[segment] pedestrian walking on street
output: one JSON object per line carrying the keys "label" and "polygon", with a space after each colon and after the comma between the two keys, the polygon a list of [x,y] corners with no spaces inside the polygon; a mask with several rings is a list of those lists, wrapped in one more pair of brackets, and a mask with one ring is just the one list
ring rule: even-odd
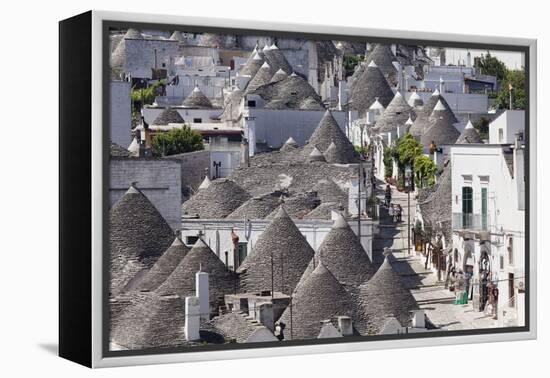
{"label": "pedestrian walking on street", "polygon": [[449,263],[448,271],[447,272],[447,276],[445,282],[445,288],[449,288],[452,292],[451,287],[454,291],[454,289],[453,285],[456,274],[456,272],[454,266],[453,267],[452,263]]}
{"label": "pedestrian walking on street", "polygon": [[460,270],[457,276],[457,278],[455,282],[455,304],[464,304],[465,288],[465,281],[463,272]]}
{"label": "pedestrian walking on street", "polygon": [[498,302],[499,292],[498,285],[497,283],[493,283],[493,286],[491,294],[493,302],[493,319],[497,319],[498,317]]}
{"label": "pedestrian walking on street", "polygon": [[391,188],[389,184],[387,184],[385,190],[385,206],[389,208],[391,202],[392,192]]}
{"label": "pedestrian walking on street", "polygon": [[397,204],[397,222],[402,222],[402,210],[403,210],[400,204]]}

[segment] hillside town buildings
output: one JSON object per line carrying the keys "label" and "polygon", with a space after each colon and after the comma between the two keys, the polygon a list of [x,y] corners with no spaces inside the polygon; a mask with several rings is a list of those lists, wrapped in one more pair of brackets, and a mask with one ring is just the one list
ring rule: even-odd
{"label": "hillside town buildings", "polygon": [[[423,265],[441,293],[456,293],[456,303],[437,302],[439,312],[450,306],[465,306],[490,318],[488,327],[522,326],[525,321],[525,118],[523,110],[494,110],[489,97],[499,86],[495,77],[481,74],[468,57],[462,66],[446,66],[444,49],[404,45],[257,36],[128,29],[111,33],[111,83],[109,219],[110,282],[109,286],[110,340],[111,350],[183,347],[230,343],[276,343],[294,340],[450,331],[449,325],[437,321],[432,309],[417,298],[423,285],[415,266]],[[401,164],[394,155],[397,142],[407,137],[418,143],[420,155],[435,165],[433,180],[428,185],[403,176]],[[158,135],[186,127],[201,136],[204,150],[170,154],[153,152],[153,142]],[[383,205],[386,182],[395,199],[407,198],[409,209],[404,203]],[[481,118],[489,123],[487,136],[481,136],[476,125]],[[344,63],[349,56],[358,58],[358,64],[349,70]],[[404,238],[406,247],[394,248],[396,241]],[[399,182],[408,179],[408,194]],[[156,89],[147,102],[143,93]]]}

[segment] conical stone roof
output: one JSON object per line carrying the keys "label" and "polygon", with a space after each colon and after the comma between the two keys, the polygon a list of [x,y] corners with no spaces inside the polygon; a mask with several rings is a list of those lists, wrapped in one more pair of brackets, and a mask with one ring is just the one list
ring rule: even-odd
{"label": "conical stone roof", "polygon": [[331,179],[327,178],[317,182],[313,189],[316,191],[318,196],[322,203],[328,202],[332,202],[341,203],[345,207],[347,206],[348,194],[343,190]]}
{"label": "conical stone roof", "polygon": [[315,255],[315,257],[302,277],[302,281],[307,280],[307,276],[320,261],[327,267],[340,283],[353,289],[359,286],[372,277],[375,270],[366,252],[362,246],[357,236],[353,231],[342,215],[338,215],[330,231],[324,238]]}
{"label": "conical stone roof", "polygon": [[199,88],[200,87],[196,86],[183,102],[183,106],[187,107],[196,108],[208,108],[208,109],[212,108],[212,104],[210,101]]}
{"label": "conical stone roof", "polygon": [[308,156],[308,161],[311,162],[324,162],[326,161],[324,156],[315,145]]}
{"label": "conical stone roof", "polygon": [[283,152],[288,151],[292,151],[299,147],[298,143],[291,137],[289,137],[280,150]]}
{"label": "conical stone roof", "polygon": [[454,115],[451,110],[445,107],[441,101],[438,101],[432,113],[428,119],[428,127],[421,136],[421,144],[427,148],[433,141],[438,146],[446,144],[454,144],[460,135],[458,131],[453,125],[453,121]]}
{"label": "conical stone roof", "polygon": [[318,126],[309,139],[308,144],[304,150],[304,152],[309,154],[313,149],[313,147],[317,147],[322,152],[326,151],[332,142],[336,145],[343,157],[345,157],[346,163],[352,163],[357,161],[354,148],[349,140],[341,129],[329,110],[327,110],[320,121]]}
{"label": "conical stone roof", "polygon": [[273,268],[274,289],[288,294],[292,293],[301,276],[314,255],[314,251],[281,205],[276,215],[257,240],[251,252],[239,268],[241,284],[241,289],[248,292],[271,290],[271,273]]}
{"label": "conical stone roof", "polygon": [[304,219],[323,219],[328,220],[332,219],[332,211],[342,211],[342,202],[323,202],[318,206],[310,212],[304,216]]}
{"label": "conical stone roof", "polygon": [[460,135],[455,144],[482,143],[484,143],[483,142],[479,134],[471,122],[472,121],[468,121],[468,122],[462,133]]}
{"label": "conical stone roof", "polygon": [[390,132],[396,129],[400,126],[403,126],[407,120],[412,115],[414,118],[414,110],[404,99],[400,92],[397,92],[393,99],[376,122],[375,126],[379,132]]}
{"label": "conical stone roof", "polygon": [[152,124],[158,126],[163,126],[167,125],[171,123],[183,124],[185,121],[181,116],[175,108],[168,107],[162,111],[155,119]]}
{"label": "conical stone roof", "polygon": [[274,72],[281,69],[290,75],[293,71],[292,67],[287,60],[283,52],[274,45],[271,46],[271,47],[263,51],[264,59],[272,68]]}
{"label": "conical stone roof", "polygon": [[423,101],[417,92],[413,92],[409,98],[407,102],[411,107],[419,107],[423,105]]}
{"label": "conical stone roof", "polygon": [[346,152],[341,150],[334,142],[331,142],[331,143],[323,155],[324,155],[325,159],[328,163],[337,164],[344,164],[348,163],[348,158],[347,160]]}
{"label": "conical stone roof", "polygon": [[201,183],[198,188],[200,190],[208,188],[211,184],[211,181],[208,176],[205,176],[204,180]]}
{"label": "conical stone roof", "polygon": [[182,204],[182,214],[192,216],[197,215],[201,218],[206,219],[220,219],[224,218],[240,206],[251,197],[249,194],[230,179],[223,178],[212,181],[208,187],[200,190],[196,193],[188,200]]}
{"label": "conical stone roof", "polygon": [[381,44],[377,44],[369,54],[367,55],[366,60],[367,64],[374,62],[380,69],[388,81],[390,81],[393,85],[397,84],[397,70],[393,64],[397,59],[391,50],[391,48],[389,45]]}
{"label": "conical stone roof", "polygon": [[[284,199],[284,206],[287,213],[291,218],[301,219],[305,216],[312,210],[318,206],[321,202],[315,193],[310,191],[305,193],[296,194]],[[273,219],[278,213],[278,209],[276,209],[265,219]]]}
{"label": "conical stone roof", "polygon": [[381,114],[384,112],[385,108],[378,100],[378,97],[376,97],[375,100],[369,108],[369,110],[377,111]]}
{"label": "conical stone roof", "polygon": [[299,105],[299,109],[304,110],[324,110],[325,108],[318,100],[312,97],[307,97],[301,101]]}
{"label": "conical stone roof", "polygon": [[262,219],[266,217],[279,206],[280,198],[280,192],[275,192],[260,196],[251,198],[244,203],[233,212],[227,216],[227,219]]}
{"label": "conical stone roof", "polygon": [[129,151],[131,156],[134,157],[138,157],[139,155],[139,149],[140,147],[136,137],[134,137],[128,148],[128,152]]}
{"label": "conical stone roof", "polygon": [[245,64],[242,68],[239,73],[241,76],[248,75],[252,77],[254,77],[264,63],[264,61],[260,55],[256,52]]}
{"label": "conical stone roof", "polygon": [[234,293],[238,288],[238,284],[236,275],[228,270],[224,264],[220,259],[208,246],[200,237],[195,244],[165,281],[155,290],[158,295],[178,295],[182,297],[189,296],[194,296],[196,287],[195,274],[200,271],[205,272],[209,274],[209,296],[210,308],[212,313],[217,313],[219,305],[223,305],[225,294]]}
{"label": "conical stone roof", "polygon": [[356,67],[352,75],[348,77],[347,81],[348,85],[348,93],[352,92],[357,81],[361,76],[364,72],[366,70],[367,64],[365,61],[361,61]]}
{"label": "conical stone roof", "polygon": [[377,97],[380,103],[386,108],[395,95],[382,72],[372,61],[365,69],[361,76],[357,78],[350,93],[350,101],[352,101],[351,107],[359,112],[360,117],[364,117],[365,113],[374,102]]}
{"label": "conical stone roof", "polygon": [[280,68],[273,76],[270,81],[270,82],[274,83],[285,79],[289,76],[288,75],[284,70]]}
{"label": "conical stone roof", "polygon": [[143,277],[136,286],[136,290],[141,291],[154,291],[159,285],[163,283],[179,264],[189,251],[189,249],[177,236],[171,245],[160,257],[153,266]]}
{"label": "conical stone roof", "polygon": [[166,221],[155,207],[144,194],[139,191],[133,184],[124,195],[110,209],[109,231],[110,253],[111,291],[113,295],[125,290],[126,285],[140,272],[145,269],[150,269],[161,255],[170,245],[174,238],[174,233]]}
{"label": "conical stone roof", "polygon": [[185,317],[185,298],[174,295],[170,296],[158,296],[153,293],[149,293],[145,299],[134,304],[126,308],[118,317],[116,324],[111,330],[110,339],[117,344],[129,349],[140,349],[164,347],[173,347],[185,345],[185,335],[184,331]]}
{"label": "conical stone roof", "polygon": [[325,267],[324,262],[320,262],[304,282],[294,292],[291,304],[292,308],[288,307],[285,310],[279,321],[286,325],[284,334],[286,339],[290,339],[295,340],[317,338],[322,326],[321,321],[326,320],[333,320],[340,316],[351,316],[353,312],[352,298],[329,270]]}
{"label": "conical stone roof", "polygon": [[248,83],[246,89],[246,94],[254,91],[263,85],[268,84],[271,79],[273,75],[272,69],[268,63],[264,62],[258,71]]}
{"label": "conical stone roof", "polygon": [[451,218],[452,210],[452,169],[451,164],[448,164],[439,177],[436,184],[431,189],[422,201],[419,201],[419,205],[422,216],[424,220],[433,224],[434,225],[439,222],[449,222],[453,219]]}
{"label": "conical stone roof", "polygon": [[438,102],[440,102],[452,115],[452,123],[457,123],[458,121],[444,97],[440,95],[439,91],[436,89],[433,93],[424,104],[422,108],[416,110],[417,117],[414,122],[409,131],[412,135],[416,137],[421,136],[425,132],[426,132],[430,125],[429,118]]}
{"label": "conical stone roof", "polygon": [[410,312],[418,308],[417,302],[412,295],[409,290],[404,287],[399,276],[394,270],[387,256],[378,270],[370,280],[361,286],[359,302],[363,316],[358,317],[364,321],[356,321],[356,326],[361,334],[378,334],[383,327],[388,316],[393,316],[404,326],[408,326],[411,316]]}
{"label": "conical stone roof", "polygon": [[313,102],[317,103],[316,109],[324,109],[321,97],[317,94],[312,86],[302,77],[293,74],[281,80],[256,88],[256,90],[247,92],[260,95],[264,99],[266,108],[277,109],[284,109],[288,108],[299,109],[305,105],[304,101],[307,101],[308,108],[314,107]]}

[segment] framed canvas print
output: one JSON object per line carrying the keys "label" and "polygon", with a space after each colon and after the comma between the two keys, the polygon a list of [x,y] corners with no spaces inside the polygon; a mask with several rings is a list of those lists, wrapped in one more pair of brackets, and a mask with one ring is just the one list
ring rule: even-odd
{"label": "framed canvas print", "polygon": [[160,363],[526,339],[536,337],[536,161],[536,40],[285,24],[91,11],[60,22],[60,356],[91,367]]}

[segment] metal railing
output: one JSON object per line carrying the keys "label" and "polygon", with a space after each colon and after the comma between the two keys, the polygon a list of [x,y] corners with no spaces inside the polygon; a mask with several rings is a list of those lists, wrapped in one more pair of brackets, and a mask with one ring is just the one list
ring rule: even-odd
{"label": "metal railing", "polygon": [[452,227],[454,231],[463,230],[488,231],[490,224],[490,219],[488,213],[487,215],[468,213],[452,213]]}

